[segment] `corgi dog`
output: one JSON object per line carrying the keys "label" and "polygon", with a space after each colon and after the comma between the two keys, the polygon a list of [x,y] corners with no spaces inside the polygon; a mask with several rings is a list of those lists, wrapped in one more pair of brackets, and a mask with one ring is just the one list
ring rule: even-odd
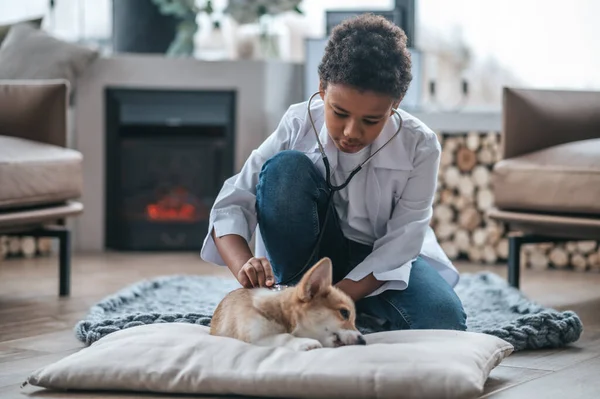
{"label": "corgi dog", "polygon": [[211,320],[210,335],[235,338],[258,346],[284,346],[297,351],[304,351],[326,347],[332,348],[347,345],[365,345],[366,341],[355,326],[355,308],[353,300],[343,292],[332,285],[332,264],[330,258],[323,258],[308,270],[298,284],[278,291],[267,288],[241,288],[228,293],[218,305]]}

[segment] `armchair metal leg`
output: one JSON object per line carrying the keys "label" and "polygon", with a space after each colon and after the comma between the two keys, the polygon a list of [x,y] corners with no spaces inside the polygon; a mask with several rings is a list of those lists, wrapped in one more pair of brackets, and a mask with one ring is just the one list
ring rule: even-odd
{"label": "armchair metal leg", "polygon": [[22,232],[14,235],[22,236],[45,237],[53,237],[59,239],[59,296],[62,297],[70,296],[71,276],[71,237],[70,232],[65,226],[59,225],[53,225],[34,230]]}
{"label": "armchair metal leg", "polygon": [[70,230],[64,230],[59,232],[58,231],[59,245],[59,297],[70,296],[70,278],[71,272],[70,267],[71,253]]}
{"label": "armchair metal leg", "polygon": [[509,236],[509,246],[508,269],[508,281],[510,286],[517,288],[519,288],[520,272],[520,262],[521,248],[522,242],[521,237],[517,236]]}

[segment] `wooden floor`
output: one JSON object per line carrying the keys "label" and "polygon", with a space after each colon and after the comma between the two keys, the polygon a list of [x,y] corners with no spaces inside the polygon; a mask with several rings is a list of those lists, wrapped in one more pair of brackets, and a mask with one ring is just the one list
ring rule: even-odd
{"label": "wooden floor", "polygon": [[[67,300],[57,298],[57,267],[55,258],[0,262],[0,398],[44,397],[91,398],[110,397],[103,393],[91,394],[73,394],[53,393],[29,387],[22,390],[18,387],[30,372],[75,352],[84,346],[74,338],[73,326],[97,300],[141,279],[161,275],[180,273],[227,275],[227,270],[203,263],[196,254],[129,254],[76,255],[73,261],[72,294]],[[564,271],[527,271],[523,274],[522,290],[531,298],[545,305],[561,309],[570,309],[578,312],[584,323],[585,331],[580,341],[570,347],[556,350],[543,350],[515,353],[492,372],[483,397],[504,398],[600,398],[600,274],[587,274]],[[458,265],[462,272],[480,271],[485,268],[472,265]],[[505,267],[486,267],[505,277]],[[134,397],[123,394],[109,396],[116,398]],[[143,397],[167,397],[158,395],[146,395]]]}

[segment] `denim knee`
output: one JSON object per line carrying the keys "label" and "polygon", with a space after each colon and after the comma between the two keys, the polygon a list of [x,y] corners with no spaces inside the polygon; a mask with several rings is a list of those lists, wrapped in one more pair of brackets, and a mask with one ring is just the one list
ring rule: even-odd
{"label": "denim knee", "polygon": [[296,185],[306,182],[311,176],[315,167],[313,163],[304,153],[294,150],[285,150],[278,153],[265,162],[260,173],[260,181],[268,181],[272,184],[276,183],[285,186]]}
{"label": "denim knee", "polygon": [[445,300],[432,302],[425,306],[422,310],[427,314],[415,323],[411,328],[428,329],[435,329],[454,330],[465,331],[467,328],[466,324],[467,316],[462,304],[458,298],[446,298]]}
{"label": "denim knee", "polygon": [[380,294],[381,300],[375,310],[385,319],[389,321],[392,329],[434,329],[457,330],[463,331],[467,329],[466,323],[467,317],[460,299],[454,290],[431,265],[426,262],[423,258],[419,257],[412,265],[411,275],[407,289],[403,291],[388,290]]}
{"label": "denim knee", "polygon": [[305,209],[307,205],[307,200],[315,200],[319,195],[320,186],[318,170],[311,160],[303,153],[295,150],[286,150],[278,153],[265,162],[259,176],[259,181],[257,187],[257,206],[267,205],[270,209],[282,207],[288,212],[297,206]]}

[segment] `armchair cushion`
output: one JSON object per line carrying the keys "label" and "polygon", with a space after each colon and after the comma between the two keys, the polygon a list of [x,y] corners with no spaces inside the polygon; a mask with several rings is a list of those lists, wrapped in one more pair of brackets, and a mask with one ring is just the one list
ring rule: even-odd
{"label": "armchair cushion", "polygon": [[566,143],[512,158],[502,160],[495,165],[492,180],[496,205],[499,209],[568,214],[600,215],[600,138],[596,138]]}
{"label": "armchair cushion", "polygon": [[82,194],[82,155],[77,151],[61,147],[14,137],[0,135],[0,180],[1,184],[0,195],[0,210],[58,203],[77,198]]}

